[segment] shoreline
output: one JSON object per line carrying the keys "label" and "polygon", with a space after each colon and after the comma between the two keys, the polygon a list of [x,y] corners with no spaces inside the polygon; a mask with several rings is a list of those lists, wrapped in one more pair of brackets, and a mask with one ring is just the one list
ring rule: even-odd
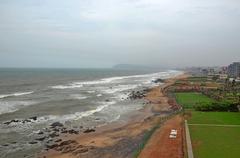
{"label": "shoreline", "polygon": [[43,158],[70,158],[81,157],[85,158],[89,157],[94,158],[100,157],[115,158],[117,157],[122,158],[128,158],[132,157],[133,152],[138,148],[138,144],[141,143],[145,132],[152,128],[157,124],[158,124],[162,117],[169,116],[168,112],[171,112],[171,107],[168,103],[168,98],[165,94],[165,90],[177,80],[177,79],[186,77],[186,74],[182,74],[165,80],[164,84],[151,88],[147,94],[145,98],[149,103],[139,110],[131,114],[127,122],[121,122],[119,121],[110,123],[106,125],[97,128],[95,132],[87,133],[81,133],[76,135],[72,135],[66,134],[60,136],[62,142],[54,148],[47,151],[42,152],[38,157]]}

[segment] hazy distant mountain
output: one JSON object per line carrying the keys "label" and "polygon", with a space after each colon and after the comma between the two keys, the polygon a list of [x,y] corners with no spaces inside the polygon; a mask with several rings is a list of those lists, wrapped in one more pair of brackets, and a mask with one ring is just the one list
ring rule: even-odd
{"label": "hazy distant mountain", "polygon": [[157,70],[161,69],[163,68],[160,68],[155,67],[140,65],[126,64],[118,64],[112,67],[115,69],[124,69],[137,70],[141,70],[139,69],[144,70],[150,70],[159,69]]}

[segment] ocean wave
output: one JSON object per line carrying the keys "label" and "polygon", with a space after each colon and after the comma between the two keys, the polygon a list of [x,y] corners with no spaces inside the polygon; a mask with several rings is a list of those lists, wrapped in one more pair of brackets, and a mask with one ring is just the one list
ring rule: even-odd
{"label": "ocean wave", "polygon": [[97,97],[101,97],[103,95],[101,94],[97,94]]}
{"label": "ocean wave", "polygon": [[6,98],[9,97],[13,97],[17,96],[28,95],[33,93],[35,92],[31,91],[29,92],[18,92],[10,94],[6,94],[0,95],[0,99]]}
{"label": "ocean wave", "polygon": [[115,104],[116,102],[114,101],[110,101],[112,102],[104,102],[100,103],[103,104],[99,106],[95,109],[90,110],[81,112],[77,112],[72,114],[68,114],[59,116],[57,115],[53,115],[43,116],[38,118],[37,122],[56,121],[64,122],[68,120],[78,120],[84,117],[87,117],[92,115],[98,112],[100,112],[104,109],[111,105]]}
{"label": "ocean wave", "polygon": [[105,93],[112,94],[113,94],[113,93],[125,91],[134,89],[138,87],[140,85],[117,85],[119,86],[114,86],[110,88],[101,90]]}
{"label": "ocean wave", "polygon": [[69,84],[63,85],[52,86],[51,88],[56,89],[67,89],[80,88],[84,86],[85,85],[99,85],[103,84],[114,83],[114,82],[118,83],[117,81],[125,79],[136,78],[145,78],[149,81],[150,79],[150,81],[156,78],[168,76],[170,77],[173,74],[178,74],[176,73],[180,71],[170,70],[170,71],[154,73],[149,74],[137,75],[124,76],[120,76],[105,78],[98,80],[88,81],[74,82]]}
{"label": "ocean wave", "polygon": [[53,89],[71,89],[76,88],[80,88],[84,85],[80,85],[78,84],[73,83],[69,85],[60,85],[50,87]]}
{"label": "ocean wave", "polygon": [[1,101],[0,104],[0,115],[5,113],[9,113],[14,112],[18,110],[23,107],[35,104],[37,102],[29,101]]}
{"label": "ocean wave", "polygon": [[88,98],[87,96],[84,96],[80,94],[74,94],[70,95],[71,98],[80,100]]}

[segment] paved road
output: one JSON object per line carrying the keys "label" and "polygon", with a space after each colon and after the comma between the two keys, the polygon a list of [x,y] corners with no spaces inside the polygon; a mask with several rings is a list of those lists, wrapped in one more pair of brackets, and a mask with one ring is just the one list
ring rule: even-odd
{"label": "paved road", "polygon": [[187,120],[185,120],[185,128],[186,136],[187,148],[188,158],[194,158],[193,154],[192,147],[191,139],[189,130]]}

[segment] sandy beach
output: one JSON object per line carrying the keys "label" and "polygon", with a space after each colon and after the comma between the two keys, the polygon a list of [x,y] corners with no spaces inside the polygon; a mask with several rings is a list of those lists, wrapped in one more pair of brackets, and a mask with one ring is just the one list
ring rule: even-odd
{"label": "sandy beach", "polygon": [[[152,88],[147,94],[145,98],[148,103],[144,108],[131,115],[128,122],[121,122],[111,123],[107,125],[97,128],[95,132],[83,133],[76,135],[68,135],[70,134],[61,135],[61,140],[52,147],[52,149],[42,152],[38,157],[53,158],[75,158],[79,157],[84,158],[128,158],[132,157],[134,152],[138,147],[139,144],[143,141],[144,133],[152,128],[158,124],[160,124],[162,119],[167,116],[174,111],[171,106],[168,102],[168,98],[165,94],[165,90],[171,85],[178,79],[187,77],[183,74],[178,76],[174,78],[167,79],[163,85]],[[141,157],[146,157],[149,152],[145,151],[139,155]],[[176,122],[174,121],[166,121],[163,126],[164,126],[170,122]],[[176,118],[180,124],[182,119],[179,120],[179,116]],[[167,128],[165,127],[161,127],[158,129]],[[161,137],[158,139],[160,143],[160,141]]]}

